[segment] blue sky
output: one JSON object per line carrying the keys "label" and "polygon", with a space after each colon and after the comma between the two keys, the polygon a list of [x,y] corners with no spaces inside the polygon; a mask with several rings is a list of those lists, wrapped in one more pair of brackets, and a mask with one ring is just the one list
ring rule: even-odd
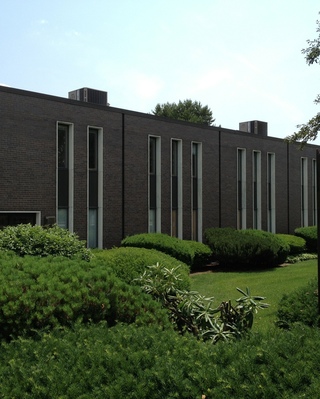
{"label": "blue sky", "polygon": [[0,19],[0,83],[17,88],[64,97],[72,90],[83,87],[88,87],[108,91],[108,98],[111,106],[149,113],[157,103],[174,102],[190,98],[210,107],[218,125],[237,130],[240,122],[257,119],[268,122],[269,136],[282,138],[294,132],[297,124],[306,122],[320,110],[312,101],[320,91],[319,78],[319,65],[307,66],[300,50],[306,46],[306,40],[316,38],[316,21],[319,17],[320,3],[316,0],[138,0],[54,0],[2,0]]}

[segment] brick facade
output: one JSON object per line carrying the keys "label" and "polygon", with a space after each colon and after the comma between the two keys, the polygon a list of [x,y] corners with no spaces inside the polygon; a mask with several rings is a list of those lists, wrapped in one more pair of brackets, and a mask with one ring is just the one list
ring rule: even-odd
{"label": "brick facade", "polygon": [[161,232],[171,234],[171,139],[182,140],[183,239],[191,239],[192,224],[191,181],[191,146],[193,142],[202,143],[202,230],[211,227],[237,227],[237,151],[239,147],[246,150],[246,168],[247,228],[253,228],[252,155],[253,151],[261,152],[261,228],[267,231],[267,153],[275,153],[276,233],[292,233],[295,228],[301,226],[301,156],[308,159],[308,224],[313,225],[312,162],[316,156],[317,145],[306,145],[302,152],[294,145],[289,145],[282,140],[258,134],[163,119],[150,115],[4,87],[0,87],[0,146],[1,150],[0,165],[0,212],[40,212],[42,224],[47,216],[57,216],[57,190],[56,131],[58,122],[72,124],[74,132],[74,231],[83,239],[87,239],[87,134],[89,126],[103,129],[103,247],[111,247],[119,244],[124,236],[148,231],[148,135],[159,137],[161,142]]}

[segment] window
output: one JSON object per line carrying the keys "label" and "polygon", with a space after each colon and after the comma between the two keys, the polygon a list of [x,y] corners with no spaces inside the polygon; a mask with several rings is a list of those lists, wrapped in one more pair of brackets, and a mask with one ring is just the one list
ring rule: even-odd
{"label": "window", "polygon": [[102,192],[103,176],[103,133],[101,128],[97,128],[89,127],[88,130],[88,244],[87,242],[89,248],[95,248],[97,247],[102,248],[103,242],[102,231],[103,233],[103,196]]}
{"label": "window", "polygon": [[182,144],[181,140],[172,140],[171,143],[171,235],[182,239]]}
{"label": "window", "polygon": [[149,232],[152,233],[161,231],[161,174],[160,151],[160,138],[158,137],[150,136],[149,139],[149,213]]}
{"label": "window", "polygon": [[57,224],[61,227],[73,231],[73,124],[61,123],[57,122],[57,127],[57,200]]}
{"label": "window", "polygon": [[237,229],[246,229],[246,149],[238,149],[237,152]]}
{"label": "window", "polygon": [[261,229],[261,152],[253,151],[253,229]]}
{"label": "window", "polygon": [[307,158],[301,158],[301,226],[304,227],[308,226],[308,179],[307,162]]}
{"label": "window", "polygon": [[313,219],[313,225],[317,225],[317,166],[316,159],[312,159],[312,191]]}
{"label": "window", "polygon": [[191,153],[192,157],[191,164],[191,168],[192,176],[191,174],[192,204],[192,240],[198,241],[202,242],[202,148],[201,143],[192,143],[192,149]]}
{"label": "window", "polygon": [[268,231],[274,233],[276,232],[275,219],[275,163],[275,153],[268,153],[267,156],[267,227]]}

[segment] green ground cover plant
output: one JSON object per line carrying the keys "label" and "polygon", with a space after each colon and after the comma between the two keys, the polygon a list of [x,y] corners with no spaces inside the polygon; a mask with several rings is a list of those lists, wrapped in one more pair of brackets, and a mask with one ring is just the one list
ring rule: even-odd
{"label": "green ground cover plant", "polygon": [[289,331],[279,330],[265,334],[253,334],[246,339],[226,344],[211,345],[197,340],[191,335],[180,336],[172,331],[161,331],[155,326],[137,328],[132,325],[120,325],[107,329],[105,324],[84,326],[76,324],[72,329],[56,329],[46,334],[40,333],[36,340],[20,338],[8,344],[2,343],[0,353],[0,398],[49,399],[63,398],[74,399],[103,399],[107,398],[150,399],[197,398],[213,399],[220,398],[243,399],[281,399],[317,398],[320,390],[319,374],[320,370],[320,330],[299,325]]}
{"label": "green ground cover plant", "polygon": [[194,270],[206,264],[211,255],[211,251],[209,247],[203,243],[187,240],[182,240],[175,237],[172,237],[166,234],[158,233],[146,233],[144,234],[139,234],[127,237],[121,242],[121,246],[137,247],[142,248],[155,249],[165,253],[188,265],[193,270]]}

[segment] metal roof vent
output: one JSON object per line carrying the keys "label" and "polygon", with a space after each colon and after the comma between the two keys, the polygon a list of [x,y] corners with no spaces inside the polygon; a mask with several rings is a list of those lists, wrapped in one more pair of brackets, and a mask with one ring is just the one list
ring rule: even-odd
{"label": "metal roof vent", "polygon": [[99,105],[108,106],[109,106],[108,99],[108,93],[104,91],[97,90],[89,88],[83,88],[72,91],[71,90],[68,94],[68,98],[71,99],[90,103]]}

